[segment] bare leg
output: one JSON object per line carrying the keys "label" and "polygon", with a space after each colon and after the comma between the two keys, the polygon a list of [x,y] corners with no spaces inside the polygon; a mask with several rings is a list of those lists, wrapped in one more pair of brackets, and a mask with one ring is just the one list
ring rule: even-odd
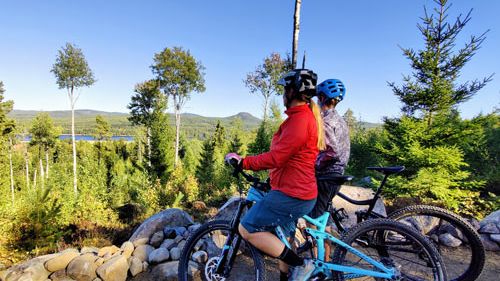
{"label": "bare leg", "polygon": [[261,232],[249,233],[240,223],[239,228],[239,232],[243,239],[247,241],[255,247],[271,257],[277,258],[284,250],[285,246],[275,235],[269,232]]}

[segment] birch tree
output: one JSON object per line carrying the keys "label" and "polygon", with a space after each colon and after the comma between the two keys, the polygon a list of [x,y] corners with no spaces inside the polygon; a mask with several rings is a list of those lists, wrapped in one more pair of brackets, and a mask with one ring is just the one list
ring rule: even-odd
{"label": "birch tree", "polygon": [[70,103],[71,113],[71,127],[73,156],[73,181],[74,193],[76,196],[78,192],[77,185],[77,172],[76,149],[75,135],[74,116],[74,110],[76,103],[79,99],[82,87],[89,87],[95,83],[95,79],[92,71],[89,66],[81,49],[78,48],[72,44],[68,43],[59,51],[55,63],[51,71],[54,73],[59,89],[66,89]]}
{"label": "birch tree", "polygon": [[200,93],[205,91],[204,66],[191,55],[189,50],[185,50],[181,47],[175,47],[171,48],[166,48],[161,52],[154,55],[154,63],[151,67],[153,72],[160,84],[160,87],[167,98],[171,98],[174,106],[176,132],[175,143],[175,154],[174,167],[178,162],[181,117],[180,113],[184,105],[189,99],[192,92]]}

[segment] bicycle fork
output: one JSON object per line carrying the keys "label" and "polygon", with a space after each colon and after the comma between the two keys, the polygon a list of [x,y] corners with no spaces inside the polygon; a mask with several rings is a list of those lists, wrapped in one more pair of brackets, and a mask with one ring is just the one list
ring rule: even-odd
{"label": "bicycle fork", "polygon": [[242,239],[238,231],[238,227],[240,223],[240,219],[244,209],[250,206],[254,203],[248,200],[240,200],[236,214],[231,222],[231,230],[228,236],[224,245],[217,264],[215,271],[215,273],[220,275],[225,278],[229,277],[229,273],[230,273],[240,245]]}

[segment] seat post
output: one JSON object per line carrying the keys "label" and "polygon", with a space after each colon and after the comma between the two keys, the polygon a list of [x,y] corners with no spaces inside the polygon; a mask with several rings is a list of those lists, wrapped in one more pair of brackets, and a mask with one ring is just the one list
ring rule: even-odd
{"label": "seat post", "polygon": [[380,194],[382,190],[382,188],[385,184],[388,177],[388,174],[384,173],[384,177],[373,198],[371,201],[372,201],[370,204],[366,214],[369,217],[374,208],[377,201],[380,197]]}

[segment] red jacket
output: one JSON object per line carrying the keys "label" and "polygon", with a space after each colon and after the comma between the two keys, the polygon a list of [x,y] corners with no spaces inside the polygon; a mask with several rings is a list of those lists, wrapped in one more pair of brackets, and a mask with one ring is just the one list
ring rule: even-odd
{"label": "red jacket", "polygon": [[318,154],[317,141],[318,139],[317,126],[314,116],[308,105],[295,106],[284,112],[289,116],[281,125],[277,132],[274,134],[269,152],[254,156],[248,156],[243,161],[243,168],[256,171],[267,169],[271,169],[270,172],[271,185],[273,190],[278,190],[292,197],[304,200],[309,200],[317,198],[317,188],[315,174],[315,161]]}

